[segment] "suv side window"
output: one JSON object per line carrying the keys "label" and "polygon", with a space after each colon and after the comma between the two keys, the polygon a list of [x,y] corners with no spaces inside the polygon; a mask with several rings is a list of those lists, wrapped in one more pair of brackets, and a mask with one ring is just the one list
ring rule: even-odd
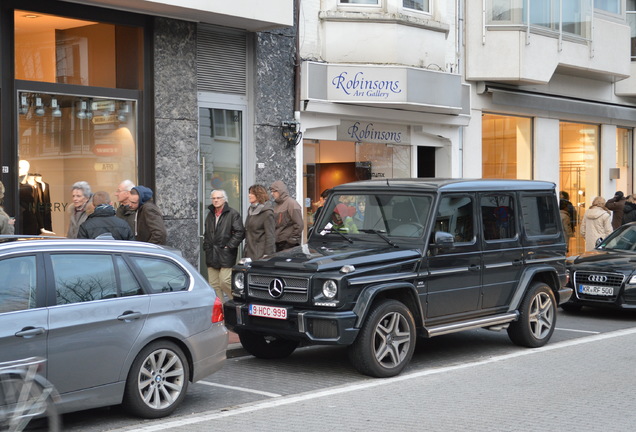
{"label": "suv side window", "polygon": [[541,194],[524,194],[521,198],[523,221],[525,232],[528,237],[537,236],[549,236],[558,234],[560,229],[559,211],[556,207],[556,202],[551,195]]}
{"label": "suv side window", "polygon": [[509,194],[490,194],[481,196],[480,202],[483,225],[483,233],[485,241],[494,241],[515,238],[517,233],[514,203],[514,196]]}
{"label": "suv side window", "polygon": [[116,275],[112,256],[108,254],[91,254],[87,255],[75,254],[51,254],[51,260],[55,281],[56,296],[58,305],[78,303],[117,297],[117,288]]}
{"label": "suv side window", "polygon": [[0,313],[10,312],[30,309],[36,306],[36,256],[21,256],[4,259],[0,261],[0,279],[3,280],[0,290]]}
{"label": "suv side window", "polygon": [[188,275],[182,268],[167,260],[156,258],[133,256],[132,259],[144,275],[148,282],[151,293],[172,292],[186,290],[189,288],[190,280]]}
{"label": "suv side window", "polygon": [[474,226],[473,219],[473,197],[466,195],[448,195],[441,198],[436,220],[434,231],[440,231],[447,232],[453,235],[456,243],[471,243],[475,242]]}

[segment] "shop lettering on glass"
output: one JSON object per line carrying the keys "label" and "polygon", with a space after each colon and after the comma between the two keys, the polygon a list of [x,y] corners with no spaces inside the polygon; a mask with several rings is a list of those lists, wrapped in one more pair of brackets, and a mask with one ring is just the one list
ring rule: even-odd
{"label": "shop lettering on glass", "polygon": [[403,90],[399,80],[385,79],[370,79],[365,76],[364,72],[356,72],[354,75],[344,71],[341,72],[332,79],[331,84],[334,89],[350,97],[366,98],[389,99],[391,96],[401,94]]}

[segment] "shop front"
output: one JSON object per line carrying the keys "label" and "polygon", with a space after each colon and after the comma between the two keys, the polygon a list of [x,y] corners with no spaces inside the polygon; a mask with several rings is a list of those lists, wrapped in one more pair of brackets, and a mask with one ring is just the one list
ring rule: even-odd
{"label": "shop front", "polygon": [[[93,193],[100,190],[108,191],[116,204],[115,191],[122,180],[129,179],[136,183],[148,173],[148,165],[140,164],[140,157],[148,155],[148,147],[139,144],[143,135],[143,96],[145,88],[145,36],[146,20],[141,16],[83,7],[61,8],[59,4],[44,5],[36,1],[33,8],[12,8],[10,2],[3,2],[2,20],[9,25],[3,27],[2,86],[2,180],[7,190],[4,207],[11,216],[15,216],[15,233],[34,235],[41,234],[66,236],[73,207],[72,186],[77,182],[88,182]],[[30,6],[22,2],[21,7]]]}
{"label": "shop front", "polygon": [[306,62],[303,64],[300,121],[303,132],[303,178],[298,180],[303,187],[307,226],[313,225],[313,215],[320,204],[320,196],[323,191],[343,183],[360,180],[423,177],[461,177],[461,127],[468,123],[468,87],[462,84],[458,75],[405,67],[344,65]]}
{"label": "shop front", "polygon": [[[473,153],[475,161],[481,159],[481,178],[535,179],[555,181],[559,190],[561,200],[568,213],[567,221],[572,229],[572,236],[569,240],[568,254],[576,254],[583,252],[585,243],[580,228],[584,215],[595,197],[602,196],[609,200],[620,189],[626,196],[633,193],[633,107],[623,105],[586,102],[554,96],[541,96],[509,91],[499,92],[495,89],[480,98],[479,104],[488,107],[481,114],[481,155]],[[475,170],[471,175],[480,175]]]}

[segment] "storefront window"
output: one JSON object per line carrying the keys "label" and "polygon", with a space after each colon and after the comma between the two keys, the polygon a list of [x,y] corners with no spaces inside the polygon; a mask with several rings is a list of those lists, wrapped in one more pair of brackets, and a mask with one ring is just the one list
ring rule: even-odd
{"label": "storefront window", "polygon": [[390,178],[406,178],[411,177],[411,146],[405,145],[336,141],[323,141],[307,139],[304,142],[304,160],[305,194],[307,201],[304,218],[308,227],[313,226],[313,215],[320,204],[320,195],[322,191],[344,183],[362,180]]}
{"label": "storefront window", "polygon": [[492,114],[483,114],[482,119],[482,178],[532,179],[532,123],[530,118],[507,116]]}
{"label": "storefront window", "polygon": [[633,177],[632,162],[633,155],[632,148],[632,129],[618,127],[617,130],[617,144],[616,148],[617,154],[617,167],[619,170],[619,177],[616,181],[616,189],[623,191],[628,194],[633,190],[632,185],[632,175]]}
{"label": "storefront window", "polygon": [[575,211],[571,223],[574,230],[574,236],[569,240],[568,255],[576,254],[584,251],[585,243],[579,231],[580,223],[585,212],[599,192],[599,127],[595,125],[564,122],[560,122],[560,185],[561,197],[571,202]]}
{"label": "storefront window", "polygon": [[72,206],[71,195],[72,185],[80,180],[88,182],[93,193],[101,190],[109,192],[113,203],[118,203],[114,193],[121,180],[128,179],[137,182],[137,145],[136,141],[137,107],[136,101],[53,94],[44,94],[24,91],[19,93],[18,108],[18,139],[20,208],[17,216],[21,234],[32,234],[52,233],[63,236],[67,234]]}
{"label": "storefront window", "polygon": [[141,89],[143,84],[142,78],[143,40],[141,28],[81,20],[21,10],[16,10],[14,14],[15,26],[15,79],[23,80],[125,89]]}

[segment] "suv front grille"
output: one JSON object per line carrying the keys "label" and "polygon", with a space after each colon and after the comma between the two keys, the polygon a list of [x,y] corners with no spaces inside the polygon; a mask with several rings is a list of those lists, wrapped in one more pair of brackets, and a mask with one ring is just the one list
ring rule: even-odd
{"label": "suv front grille", "polygon": [[[579,298],[584,299],[588,298],[598,301],[615,301],[618,295],[625,276],[619,273],[590,272],[588,271],[576,271],[574,274],[574,283],[576,294]],[[614,296],[608,296],[604,298],[597,296],[590,296],[585,294],[581,294],[578,290],[579,284],[589,285],[610,287],[614,288]],[[590,281],[590,277],[597,278]],[[601,278],[606,278],[606,280],[601,280]]]}
{"label": "suv front grille", "polygon": [[308,301],[309,283],[309,278],[282,276],[278,276],[255,274],[248,274],[248,295],[253,298],[258,299],[273,299],[269,292],[270,283],[275,279],[281,279],[284,285],[283,294],[278,300],[288,302],[300,303]]}

